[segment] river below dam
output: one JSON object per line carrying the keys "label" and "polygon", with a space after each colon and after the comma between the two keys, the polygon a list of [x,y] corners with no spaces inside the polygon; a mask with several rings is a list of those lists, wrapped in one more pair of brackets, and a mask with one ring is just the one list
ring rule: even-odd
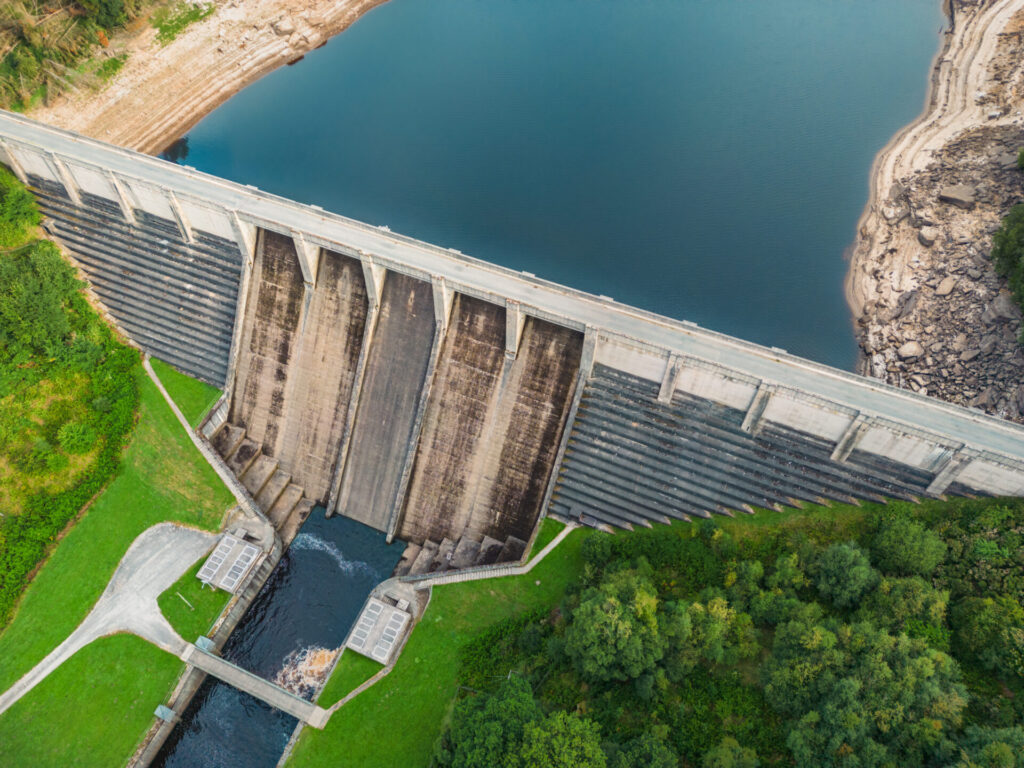
{"label": "river below dam", "polygon": [[[255,83],[211,114],[164,155],[193,167],[507,266],[843,368],[852,368],[856,351],[842,284],[846,263],[842,257],[866,200],[871,160],[888,138],[920,113],[943,19],[936,0],[389,0],[325,47]],[[402,550],[360,525],[314,512],[223,653],[258,674],[298,682],[322,660],[315,651],[339,646],[371,586],[389,575]],[[159,758],[161,766],[273,767],[296,721],[222,684],[207,682]]]}
{"label": "river below dam", "polygon": [[171,154],[194,167],[513,268],[840,367],[852,368],[856,350],[841,283],[847,266],[843,257],[867,197],[871,159],[893,134],[920,113],[943,18],[936,0],[389,0],[321,49],[255,83],[204,119]]}
{"label": "river below dam", "polygon": [[[399,542],[387,546],[383,534],[344,517],[325,518],[321,507],[314,510],[223,649],[223,657],[302,696],[310,697],[342,643],[372,587],[390,576],[405,546]],[[272,768],[277,763],[298,720],[226,684],[207,678],[153,765],[166,768]]]}

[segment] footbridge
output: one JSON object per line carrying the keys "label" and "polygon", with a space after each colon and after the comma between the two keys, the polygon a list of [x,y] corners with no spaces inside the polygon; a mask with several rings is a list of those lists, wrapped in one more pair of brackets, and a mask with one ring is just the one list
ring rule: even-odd
{"label": "footbridge", "polygon": [[110,315],[141,348],[224,389],[227,393],[201,430],[269,516],[282,527],[316,502],[414,544],[407,566],[416,573],[517,559],[539,518],[550,511],[608,529],[812,502],[873,500],[961,494],[1024,495],[1024,429],[1004,421],[823,365],[553,283],[231,182],[0,112],[0,159],[34,190],[51,231],[75,258]]}
{"label": "footbridge", "polygon": [[329,718],[328,712],[314,703],[298,696],[212,653],[190,644],[186,648],[181,657],[183,661],[252,696],[306,723],[322,729]]}

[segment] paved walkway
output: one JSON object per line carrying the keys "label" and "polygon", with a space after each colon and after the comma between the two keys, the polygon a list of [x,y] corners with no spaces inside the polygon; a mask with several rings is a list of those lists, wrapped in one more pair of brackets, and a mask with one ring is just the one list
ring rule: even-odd
{"label": "paved walkway", "polygon": [[77,651],[97,638],[123,632],[133,633],[180,658],[190,646],[182,639],[162,615],[157,603],[158,596],[175,583],[196,561],[210,550],[216,540],[217,535],[168,523],[161,523],[146,530],[135,539],[122,559],[101,597],[83,622],[54,650],[7,691],[0,695],[0,715],[4,712]]}

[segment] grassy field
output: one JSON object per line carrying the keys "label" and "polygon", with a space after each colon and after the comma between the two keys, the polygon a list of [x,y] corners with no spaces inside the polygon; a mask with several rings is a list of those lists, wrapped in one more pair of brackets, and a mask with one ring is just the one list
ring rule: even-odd
{"label": "grassy field", "polygon": [[213,386],[184,374],[165,362],[152,357],[151,362],[154,371],[174,401],[192,426],[196,427],[209,410],[221,396],[222,392]]}
{"label": "grassy field", "polygon": [[[139,369],[140,403],[138,422],[118,474],[56,548],[24,594],[11,625],[0,635],[0,690],[5,690],[72,631],[94,604],[130,543],[144,530],[160,521],[173,521],[215,531],[234,499],[209,465],[204,462],[153,383]],[[0,766],[108,766],[123,763],[144,731],[154,708],[167,695],[180,669],[180,662],[136,638],[109,638],[87,648],[0,718]],[[102,685],[92,685],[93,670],[102,670]],[[73,747],[74,755],[56,753]],[[62,732],[55,722],[67,723]],[[116,739],[111,736],[112,729],[120,732]]]}
{"label": "grassy field", "polygon": [[[392,673],[338,711],[323,732],[306,729],[288,766],[331,766],[347,765],[363,767],[426,766],[455,693],[458,658],[456,650],[469,639],[501,619],[530,610],[557,606],[569,581],[581,567],[580,546],[591,530],[575,530],[529,574],[519,577],[488,580],[435,587],[428,610],[415,629]],[[359,676],[369,670],[355,662],[340,664],[320,701],[322,707],[331,704],[360,682]],[[389,723],[387,749],[381,749],[380,741],[366,737],[384,727]],[[556,522],[546,523],[543,540],[550,540],[560,527]]]}
{"label": "grassy field", "polygon": [[207,633],[231,597],[227,592],[207,587],[197,579],[197,573],[206,559],[205,555],[171,587],[158,598],[158,604],[163,614],[183,639],[190,642]]}

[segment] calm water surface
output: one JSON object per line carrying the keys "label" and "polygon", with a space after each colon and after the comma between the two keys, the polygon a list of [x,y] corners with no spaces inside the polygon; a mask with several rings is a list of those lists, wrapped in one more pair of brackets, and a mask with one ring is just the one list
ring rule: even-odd
{"label": "calm water surface", "polygon": [[189,133],[187,162],[195,167],[505,265],[839,366],[851,367],[855,348],[843,294],[844,252],[866,199],[870,160],[890,136],[919,113],[942,19],[938,0],[391,0],[293,67],[283,68],[244,90]]}

